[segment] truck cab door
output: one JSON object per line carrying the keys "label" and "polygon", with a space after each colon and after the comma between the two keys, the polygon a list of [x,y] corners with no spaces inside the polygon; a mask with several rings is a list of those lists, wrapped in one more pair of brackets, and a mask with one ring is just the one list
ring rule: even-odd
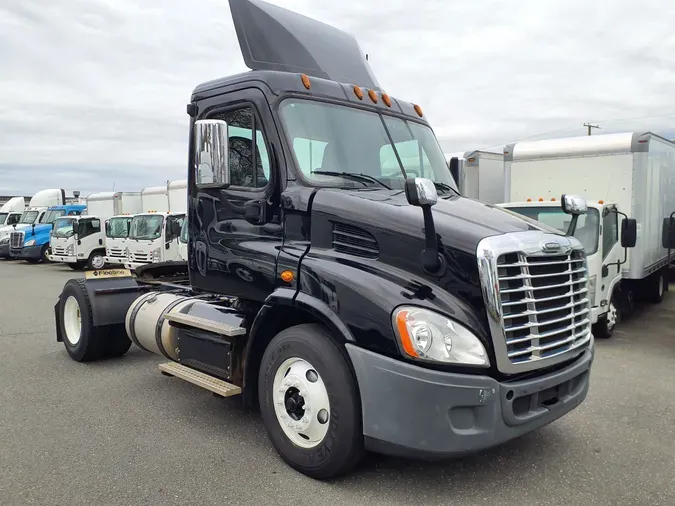
{"label": "truck cab door", "polygon": [[605,311],[607,309],[611,295],[610,291],[621,278],[621,272],[622,266],[617,266],[618,262],[622,261],[624,256],[624,250],[621,246],[619,239],[619,217],[614,206],[603,208],[601,219],[601,226],[600,245],[602,249],[602,269],[596,282],[597,298],[601,306]]}
{"label": "truck cab door", "polygon": [[266,98],[259,88],[247,88],[199,102],[197,108],[208,112],[197,119],[223,120],[227,123],[228,151],[230,186],[218,185],[215,176],[195,162],[207,154],[197,154],[192,131],[189,213],[190,219],[188,253],[192,285],[211,292],[222,293],[262,302],[276,287],[276,262],[283,241],[279,201],[281,179],[278,165],[273,154],[281,151],[280,142]]}

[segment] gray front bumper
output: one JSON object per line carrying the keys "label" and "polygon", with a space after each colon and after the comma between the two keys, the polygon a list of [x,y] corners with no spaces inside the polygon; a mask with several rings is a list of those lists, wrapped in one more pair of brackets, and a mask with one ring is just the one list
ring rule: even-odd
{"label": "gray front bumper", "polygon": [[449,373],[430,370],[396,360],[347,344],[347,350],[354,366],[360,391],[363,415],[363,430],[368,450],[398,456],[430,459],[458,456],[498,445],[541,427],[559,418],[579,405],[588,394],[590,369],[594,352],[590,348],[565,368],[537,378],[501,383],[490,377]]}

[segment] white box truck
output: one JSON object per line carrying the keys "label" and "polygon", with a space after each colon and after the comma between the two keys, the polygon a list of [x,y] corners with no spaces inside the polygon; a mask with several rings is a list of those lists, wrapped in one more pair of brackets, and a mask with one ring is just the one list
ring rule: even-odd
{"label": "white box truck", "polygon": [[500,206],[561,230],[568,230],[570,219],[561,209],[559,200],[562,194],[574,193],[584,196],[589,205],[587,214],[579,217],[574,234],[584,246],[588,268],[589,287],[588,294],[592,306],[591,315],[595,336],[610,337],[617,322],[629,314],[636,298],[659,303],[666,289],[669,251],[666,247],[665,222],[675,210],[675,143],[652,133],[631,133],[624,133],[515,143],[505,147],[505,203]]}
{"label": "white box truck", "polygon": [[[187,180],[172,182],[168,181],[166,185],[147,188],[142,191],[143,212],[135,215],[131,221],[127,247],[128,254],[124,264],[125,268],[133,270],[145,264],[175,261],[182,261],[180,237],[187,206]],[[171,209],[172,202],[177,211]]]}
{"label": "white box truck", "polygon": [[[504,202],[504,154],[478,150],[460,153],[454,153],[446,154],[446,158],[449,164],[451,172],[457,183],[460,191],[463,196],[491,204]],[[453,158],[457,160],[453,165]]]}
{"label": "white box truck", "polygon": [[103,268],[107,262],[108,256],[108,246],[118,250],[120,241],[124,241],[125,237],[116,237],[108,244],[107,235],[110,229],[108,221],[118,216],[126,223],[130,220],[126,214],[131,214],[141,210],[141,192],[104,192],[89,195],[86,199],[87,210],[86,215],[62,218],[55,224],[50,241],[51,252],[49,259],[56,262],[65,262],[72,268],[77,270],[82,268],[99,269]]}

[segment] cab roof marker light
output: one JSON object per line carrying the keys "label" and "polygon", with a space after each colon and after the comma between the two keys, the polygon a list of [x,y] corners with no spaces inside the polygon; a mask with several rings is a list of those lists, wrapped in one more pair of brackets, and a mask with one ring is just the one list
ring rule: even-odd
{"label": "cab roof marker light", "polygon": [[311,88],[311,83],[309,78],[306,74],[302,74],[301,76],[301,80],[305,88],[308,90]]}
{"label": "cab roof marker light", "polygon": [[539,197],[538,201],[541,202],[542,202],[545,200],[541,197]]}
{"label": "cab roof marker light", "polygon": [[599,204],[601,205],[604,204],[604,200],[599,200],[598,203]]}
{"label": "cab roof marker light", "polygon": [[384,93],[383,95],[382,93],[382,99],[385,104],[387,107],[391,107],[392,106],[392,102],[391,99],[388,94]]}
{"label": "cab roof marker light", "polygon": [[419,117],[423,117],[423,113],[421,108],[419,105],[415,104],[414,105],[414,109],[416,113],[417,113]]}
{"label": "cab roof marker light", "polygon": [[363,92],[359,86],[355,85],[354,84],[353,90],[355,95],[359,100],[363,100],[364,96]]}
{"label": "cab roof marker light", "polygon": [[368,89],[368,95],[373,103],[377,103],[378,102],[378,98],[376,93],[374,90],[370,89],[369,91]]}

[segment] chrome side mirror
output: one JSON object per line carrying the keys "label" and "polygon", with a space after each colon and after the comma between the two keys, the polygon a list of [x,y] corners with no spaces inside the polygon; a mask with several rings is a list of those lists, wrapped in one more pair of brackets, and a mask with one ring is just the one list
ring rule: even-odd
{"label": "chrome side mirror", "polygon": [[572,215],[579,215],[587,213],[587,202],[583,197],[572,195],[563,194],[561,198],[561,207],[564,213]]}
{"label": "chrome side mirror", "polygon": [[438,199],[437,191],[433,181],[425,178],[407,178],[405,184],[405,193],[409,204],[415,206],[432,206],[436,204]]}
{"label": "chrome side mirror", "polygon": [[195,122],[194,143],[196,183],[201,186],[227,187],[230,183],[228,129],[227,122],[220,120],[199,120]]}

